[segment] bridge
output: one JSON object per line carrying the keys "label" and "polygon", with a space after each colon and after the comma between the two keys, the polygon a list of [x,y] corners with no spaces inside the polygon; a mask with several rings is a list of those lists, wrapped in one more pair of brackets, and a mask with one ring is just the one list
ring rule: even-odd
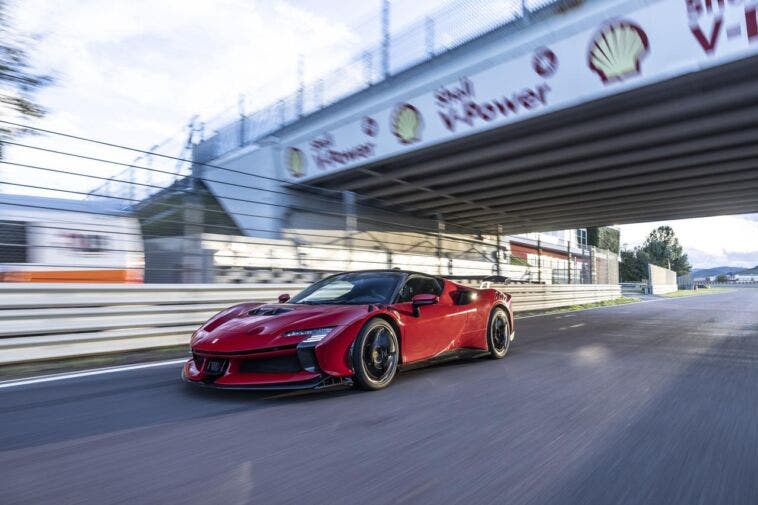
{"label": "bridge", "polygon": [[208,185],[224,207],[243,222],[245,213],[276,216],[286,211],[266,205],[233,200],[246,173],[269,177],[260,185],[261,196],[272,189],[290,191],[293,203],[317,188],[337,190],[411,219],[432,220],[488,231],[503,230],[508,233],[752,212],[757,212],[758,102],[758,20],[755,5],[712,0],[592,1],[550,4],[465,44],[391,76],[337,102],[254,137],[249,134],[250,123],[242,119],[199,145],[194,153],[198,171],[214,181]]}

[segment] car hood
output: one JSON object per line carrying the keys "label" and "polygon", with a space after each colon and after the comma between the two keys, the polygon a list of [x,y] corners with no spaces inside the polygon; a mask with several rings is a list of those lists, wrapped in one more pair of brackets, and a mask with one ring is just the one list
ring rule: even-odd
{"label": "car hood", "polygon": [[264,349],[275,347],[294,345],[303,340],[305,336],[296,336],[284,337],[284,333],[295,330],[345,326],[367,314],[367,305],[313,305],[291,304],[242,304],[223,311],[206,322],[195,334],[191,343],[193,350],[222,353]]}

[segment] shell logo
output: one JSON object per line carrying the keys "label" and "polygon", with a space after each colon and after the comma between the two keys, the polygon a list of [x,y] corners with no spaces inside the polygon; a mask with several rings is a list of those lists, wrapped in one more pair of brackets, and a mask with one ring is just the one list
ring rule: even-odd
{"label": "shell logo", "polygon": [[391,129],[393,133],[402,144],[410,144],[421,140],[421,132],[423,128],[423,122],[421,114],[416,107],[408,103],[402,103],[396,107],[391,117]]}
{"label": "shell logo", "polygon": [[373,118],[369,116],[365,116],[362,120],[361,127],[362,132],[366,135],[372,137],[376,137],[379,132],[379,125],[377,121]]}
{"label": "shell logo", "polygon": [[596,73],[605,84],[616,81],[621,81],[629,77],[639,74],[641,61],[648,54],[649,44],[647,34],[640,26],[632,22],[620,20],[608,24],[596,35],[590,47],[588,63],[591,70]]}
{"label": "shell logo", "polygon": [[287,151],[285,158],[286,165],[289,172],[293,177],[299,178],[305,175],[305,171],[306,159],[304,154],[299,148],[290,147]]}
{"label": "shell logo", "polygon": [[533,56],[532,63],[533,69],[538,76],[545,78],[551,77],[556,71],[558,67],[558,58],[554,51],[546,47],[541,47],[536,50]]}

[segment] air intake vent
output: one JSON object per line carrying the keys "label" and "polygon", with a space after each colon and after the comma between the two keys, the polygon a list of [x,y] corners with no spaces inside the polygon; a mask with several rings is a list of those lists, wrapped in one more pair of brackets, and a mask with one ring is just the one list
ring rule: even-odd
{"label": "air intake vent", "polygon": [[247,314],[252,316],[256,315],[263,316],[270,316],[277,315],[289,312],[293,309],[289,308],[279,307],[273,306],[262,306],[252,310]]}
{"label": "air intake vent", "polygon": [[303,370],[296,354],[288,355],[278,356],[267,358],[250,359],[242,361],[239,370],[243,373],[291,373]]}

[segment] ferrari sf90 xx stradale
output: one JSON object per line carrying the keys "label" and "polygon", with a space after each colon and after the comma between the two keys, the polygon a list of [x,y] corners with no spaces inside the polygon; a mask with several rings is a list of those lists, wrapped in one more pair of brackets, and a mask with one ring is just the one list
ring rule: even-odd
{"label": "ferrari sf90 xx stradale", "polygon": [[183,376],[186,381],[212,387],[236,389],[288,389],[313,388],[352,383],[363,389],[374,390],[387,387],[402,367],[478,353],[496,358],[504,358],[514,337],[510,296],[494,289],[478,289],[462,285],[443,278],[395,269],[341,273],[319,281],[292,298],[285,294],[279,297],[279,304],[245,303],[234,306],[214,316],[193,334],[191,341],[192,358],[184,365]]}

